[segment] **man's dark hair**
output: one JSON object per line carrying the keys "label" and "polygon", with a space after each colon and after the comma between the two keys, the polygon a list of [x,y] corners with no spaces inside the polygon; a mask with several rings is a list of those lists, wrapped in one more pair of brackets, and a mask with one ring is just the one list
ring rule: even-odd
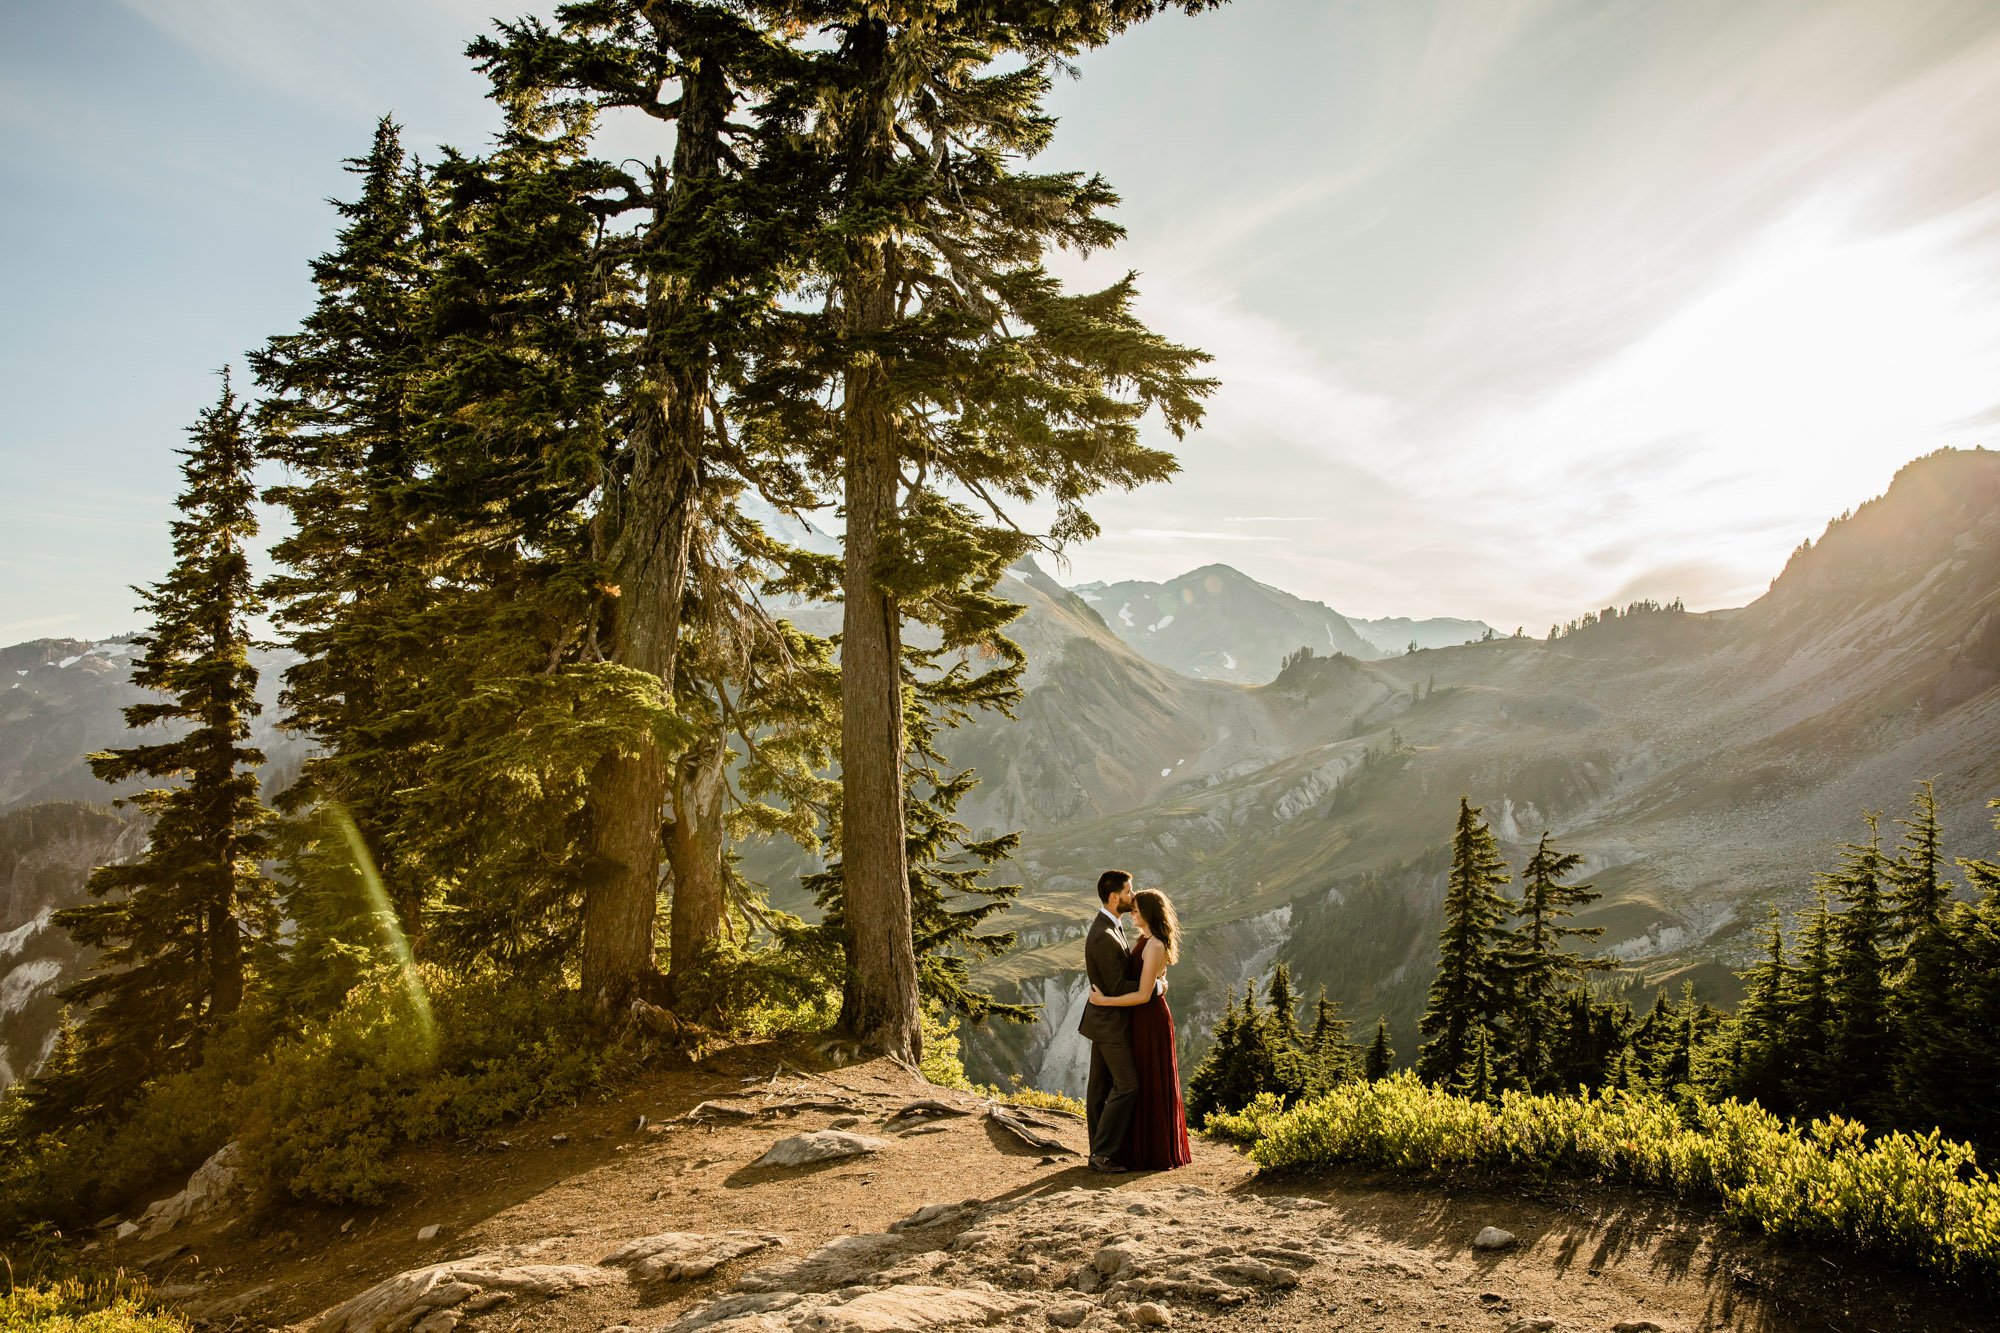
{"label": "man's dark hair", "polygon": [[1097,888],[1101,903],[1107,902],[1112,895],[1131,883],[1132,877],[1129,873],[1121,870],[1107,870],[1100,875]]}

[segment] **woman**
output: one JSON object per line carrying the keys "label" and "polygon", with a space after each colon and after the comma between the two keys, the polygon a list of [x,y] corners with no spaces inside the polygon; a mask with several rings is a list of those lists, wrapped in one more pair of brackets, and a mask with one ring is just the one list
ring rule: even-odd
{"label": "woman", "polygon": [[1135,894],[1135,913],[1141,934],[1127,958],[1127,976],[1137,973],[1138,985],[1128,994],[1108,998],[1093,985],[1088,1003],[1101,1006],[1135,1007],[1131,1017],[1131,1044],[1139,1078],[1139,1096],[1127,1142],[1117,1160],[1126,1167],[1148,1170],[1176,1168],[1190,1163],[1191,1154],[1179,1081],[1173,1019],[1157,983],[1178,956],[1178,921],[1169,898],[1150,888]]}

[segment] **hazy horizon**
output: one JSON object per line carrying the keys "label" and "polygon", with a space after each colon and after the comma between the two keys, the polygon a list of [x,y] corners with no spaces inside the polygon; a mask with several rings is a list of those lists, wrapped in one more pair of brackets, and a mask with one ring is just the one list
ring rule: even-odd
{"label": "hazy horizon", "polygon": [[[1752,601],[1799,542],[1882,490],[1898,467],[1940,446],[2000,444],[2000,7],[1971,3],[1433,3],[1242,1],[1218,13],[1160,19],[1086,58],[1052,99],[1063,125],[1043,164],[1102,172],[1123,195],[1127,245],[1060,271],[1090,283],[1139,269],[1143,313],[1162,333],[1213,351],[1222,388],[1176,482],[1098,501],[1104,537],[1071,553],[1062,581],[1162,580],[1214,561],[1356,618],[1453,616],[1532,632],[1607,603],[1680,596],[1698,610]],[[339,160],[363,151],[374,117],[394,112],[415,148],[479,147],[495,122],[460,48],[490,15],[549,9],[451,0],[363,0],[334,9],[297,0],[86,0],[0,11],[5,256],[8,519],[0,540],[0,633],[12,638],[113,633],[139,623],[127,585],[164,572],[181,431],[214,393],[213,371],[307,311],[308,264],[332,239],[330,197],[353,192]],[[613,124],[607,154],[643,146]]]}

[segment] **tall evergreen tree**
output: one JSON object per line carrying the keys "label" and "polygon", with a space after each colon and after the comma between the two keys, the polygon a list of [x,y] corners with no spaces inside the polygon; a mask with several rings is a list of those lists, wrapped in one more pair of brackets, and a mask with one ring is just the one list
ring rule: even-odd
{"label": "tall evergreen tree", "polygon": [[[1094,532],[1080,501],[1106,486],[1130,486],[1170,474],[1171,456],[1139,443],[1138,420],[1154,408],[1177,438],[1197,421],[1208,384],[1190,373],[1203,357],[1150,334],[1132,313],[1130,280],[1091,296],[1066,296],[1040,263],[1048,247],[1101,248],[1120,234],[1101,214],[1116,200],[1102,181],[1075,174],[1026,174],[1013,168],[1045,145],[1054,126],[1043,107],[1052,66],[1167,6],[1142,0],[1091,0],[1073,5],[916,3],[888,8],[851,0],[803,0],[785,8],[833,35],[814,105],[831,169],[819,260],[829,300],[801,362],[817,372],[839,406],[817,426],[846,510],[843,632],[843,831],[853,976],[842,1024],[869,1046],[911,1056],[921,1043],[903,820],[902,623],[906,615],[938,625],[951,649],[989,644],[999,629],[951,553],[1018,551],[1019,538],[999,502],[1053,499],[1058,543]],[[975,497],[992,512],[984,519],[941,498],[947,488]],[[950,591],[973,596],[971,618],[962,597],[944,597],[942,617],[926,617],[922,607]]]}
{"label": "tall evergreen tree", "polygon": [[1305,1045],[1310,1072],[1307,1092],[1319,1093],[1360,1076],[1360,1064],[1357,1051],[1349,1040],[1351,1023],[1341,1015],[1340,1003],[1330,1000],[1323,986],[1315,1003],[1314,1023]]}
{"label": "tall evergreen tree", "polygon": [[1538,1092],[1553,1091],[1550,1045],[1565,1008],[1561,997],[1591,971],[1609,970],[1610,960],[1591,958],[1565,947],[1567,940],[1599,938],[1604,928],[1563,925],[1576,909],[1600,898],[1592,885],[1562,883],[1582,865],[1581,855],[1556,852],[1546,830],[1521,875],[1522,897],[1513,909],[1517,922],[1507,960],[1513,991],[1509,1025],[1513,1043],[1514,1076],[1525,1089]]}
{"label": "tall evergreen tree", "polygon": [[1831,1095],[1848,1113],[1879,1124],[1887,1112],[1892,1062],[1892,1015],[1885,952],[1893,926],[1884,902],[1883,860],[1876,814],[1863,812],[1869,833],[1867,841],[1842,845],[1841,865],[1825,878],[1826,888],[1846,902],[1833,924],[1837,949],[1833,962],[1833,1002],[1835,1014],[1835,1039],[1828,1065]]}
{"label": "tall evergreen tree", "polygon": [[1793,980],[1784,1039],[1793,1054],[1785,1081],[1786,1112],[1807,1117],[1823,1115],[1835,1107],[1836,1092],[1831,1079],[1831,1054],[1838,1031],[1834,992],[1833,916],[1824,887],[1817,891],[1815,906],[1804,922],[1804,938]]}
{"label": "tall evergreen tree", "polygon": [[1898,944],[1906,946],[1918,934],[1938,923],[1951,896],[1951,888],[1944,878],[1941,833],[1933,782],[1926,778],[1912,795],[1912,817],[1895,821],[1904,831],[1894,860],[1886,860],[1882,868],[1890,886],[1889,907]]}
{"label": "tall evergreen tree", "polygon": [[1793,990],[1792,971],[1785,959],[1782,913],[1774,906],[1765,927],[1765,955],[1752,969],[1739,974],[1747,983],[1745,996],[1731,1029],[1731,1053],[1728,1068],[1723,1072],[1719,1091],[1741,1099],[1757,1101],[1767,1109],[1780,1109],[1785,1101],[1784,1085],[1790,1074],[1788,1048],[1785,1043],[1790,1016],[1788,1008]]}
{"label": "tall evergreen tree", "polygon": [[1415,1069],[1427,1081],[1446,1086],[1459,1082],[1475,1057],[1478,1036],[1492,1028],[1506,1008],[1510,995],[1506,953],[1511,941],[1506,922],[1512,907],[1498,889],[1510,881],[1495,838],[1475,807],[1462,797],[1453,838],[1452,860],[1444,904],[1445,923],[1440,935],[1438,970],[1430,988],[1420,1030],[1429,1039],[1420,1050]]}
{"label": "tall evergreen tree", "polygon": [[1363,1076],[1370,1081],[1378,1081],[1388,1076],[1393,1067],[1394,1053],[1390,1040],[1385,1015],[1378,1015],[1378,1023],[1375,1035],[1367,1049],[1363,1069]]}
{"label": "tall evergreen tree", "polygon": [[[470,47],[524,134],[540,121],[558,124],[580,160],[584,144],[572,132],[608,110],[634,111],[655,121],[664,156],[636,173],[599,163],[584,206],[601,222],[588,247],[592,265],[632,284],[635,298],[612,315],[630,331],[629,366],[618,382],[617,435],[594,470],[588,533],[602,588],[589,636],[590,652],[649,680],[650,704],[663,710],[699,684],[678,672],[697,531],[719,473],[734,474],[786,507],[818,498],[798,491],[796,470],[754,456],[726,428],[728,388],[764,347],[809,233],[795,205],[812,195],[773,161],[795,162],[798,124],[782,91],[804,65],[747,4],[591,0],[562,7],[557,28],[522,19]],[[644,733],[604,755],[591,776],[583,821],[589,868],[582,894],[581,984],[600,1014],[620,1013],[630,999],[664,995],[653,951],[660,865],[671,851],[681,862],[683,954],[712,934],[716,922],[723,742],[711,723],[692,746]],[[677,841],[663,844],[663,810],[678,806],[664,825]],[[746,97],[780,90],[745,110]],[[612,233],[602,223],[637,221]]]}
{"label": "tall evergreen tree", "polygon": [[288,479],[263,497],[289,510],[293,529],[270,550],[280,568],[262,589],[299,660],[285,672],[285,724],[313,745],[297,779],[276,801],[289,816],[278,843],[287,870],[284,908],[295,927],[286,984],[298,1008],[329,1009],[376,956],[380,933],[346,838],[314,812],[318,802],[334,803],[358,832],[395,893],[396,924],[420,953],[425,949],[422,881],[399,862],[394,830],[401,794],[415,788],[422,741],[406,724],[426,678],[427,655],[409,652],[400,637],[428,599],[425,566],[404,499],[422,464],[422,423],[415,402],[427,372],[431,341],[426,299],[436,263],[432,202],[423,170],[406,156],[393,121],[379,122],[370,154],[346,165],[361,181],[357,200],[337,205],[343,221],[335,249],[311,266],[319,299],[297,332],[273,338],[250,362],[267,395],[257,414],[262,454],[285,468]]}
{"label": "tall evergreen tree", "polygon": [[184,483],[172,529],[174,565],[163,581],[139,590],[153,627],[136,640],[146,651],[133,673],[134,684],[165,697],[124,709],[128,728],[168,727],[164,740],[91,754],[91,771],[107,783],[145,776],[172,780],[129,799],[153,821],[146,854],[136,862],[99,868],[87,882],[95,902],[61,910],[53,917],[80,945],[100,951],[94,971],[61,994],[87,1011],[59,1070],[30,1094],[40,1109],[68,1119],[118,1108],[150,1077],[188,1067],[198,1058],[204,1037],[240,1008],[252,979],[251,955],[276,929],[271,886],[258,869],[268,842],[268,814],[259,800],[255,767],[264,756],[246,743],[257,712],[250,620],[264,609],[249,573],[246,546],[257,530],[252,472],[256,460],[246,414],[225,373],[220,399],[198,417],[181,457]]}

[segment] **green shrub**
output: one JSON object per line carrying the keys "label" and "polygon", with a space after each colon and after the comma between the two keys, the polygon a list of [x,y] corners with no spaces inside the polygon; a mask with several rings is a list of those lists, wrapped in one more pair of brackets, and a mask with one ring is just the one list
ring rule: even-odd
{"label": "green shrub", "polygon": [[0,1333],[188,1333],[188,1324],[180,1315],[147,1308],[144,1288],[119,1278],[91,1281],[72,1279],[48,1284],[17,1287],[0,1298]]}
{"label": "green shrub", "polygon": [[122,1122],[86,1124],[57,1132],[32,1133],[18,1098],[0,1105],[0,1235],[13,1235],[41,1221],[72,1228],[140,1200],[145,1189],[170,1194],[193,1167],[232,1138],[242,1138],[265,1194],[338,1202],[380,1202],[397,1181],[389,1156],[398,1145],[470,1135],[577,1099],[630,1077],[655,1051],[651,1040],[631,1035],[608,1043],[590,1028],[578,997],[566,990],[487,975],[467,978],[419,967],[414,988],[401,969],[389,968],[355,988],[332,1017],[275,1040],[251,1018],[211,1042],[199,1067],[149,1085]]}
{"label": "green shrub", "polygon": [[283,1194],[331,1202],[381,1202],[397,1180],[388,1156],[398,1144],[462,1137],[560,1105],[631,1076],[651,1052],[650,1044],[635,1038],[605,1043],[591,1031],[580,999],[571,992],[514,983],[490,975],[463,980],[432,969],[418,969],[429,1000],[428,1015],[410,997],[394,969],[354,990],[332,1019],[276,1046],[246,1099],[246,1145],[266,1185]]}
{"label": "green shrub", "polygon": [[1386,1080],[1345,1085],[1286,1111],[1266,1097],[1237,1114],[1211,1116],[1207,1131],[1248,1144],[1253,1161],[1273,1172],[1300,1172],[1347,1163],[1413,1172],[1472,1170],[1536,1176],[1570,1175],[1662,1188],[1688,1198],[1718,1204],[1725,1216],[1746,1229],[1798,1240],[1830,1240],[1977,1286],[2000,1286],[2000,1182],[1976,1167],[1972,1149],[1929,1135],[1890,1134],[1870,1139],[1860,1124],[1836,1118],[1799,1128],[1749,1103],[1694,1104],[1684,1113],[1662,1097],[1611,1092],[1573,1097],[1503,1093],[1497,1106],[1447,1094],[1405,1073]]}

